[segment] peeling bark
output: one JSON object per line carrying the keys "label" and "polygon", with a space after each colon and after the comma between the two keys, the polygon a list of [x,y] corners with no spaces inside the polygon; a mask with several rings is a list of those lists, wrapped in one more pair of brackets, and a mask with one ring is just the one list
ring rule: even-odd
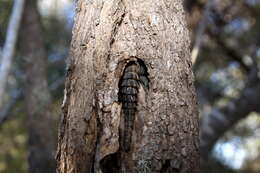
{"label": "peeling bark", "polygon": [[51,115],[50,108],[51,102],[51,98],[50,93],[48,89],[47,78],[47,56],[44,47],[41,30],[40,19],[39,14],[37,10],[37,1],[33,0],[27,0],[25,4],[25,9],[23,14],[20,45],[21,47],[21,54],[24,61],[24,67],[26,78],[25,87],[25,91],[24,95],[26,104],[27,119],[26,121],[28,130],[29,142],[28,140],[29,162],[29,173],[51,173],[55,172],[55,159],[54,155],[55,145],[55,137],[53,134],[54,125],[52,127],[54,118]]}
{"label": "peeling bark", "polygon": [[[189,49],[190,43],[182,1],[178,0],[172,1],[168,0],[152,1],[131,0],[87,1],[79,0],[76,9],[77,13],[75,22],[66,82],[66,86],[63,107],[63,116],[60,129],[59,145],[57,154],[58,172],[64,173],[73,172],[93,172],[97,173],[116,172],[129,173],[134,172],[165,173],[169,172],[188,173],[199,173],[199,161],[198,116]],[[150,83],[148,91],[139,91],[137,111],[135,115],[130,151],[125,151],[120,148],[121,129],[124,128],[122,106],[118,96],[119,89],[118,85],[127,63],[131,61],[138,61],[138,59],[143,61],[148,70]]]}

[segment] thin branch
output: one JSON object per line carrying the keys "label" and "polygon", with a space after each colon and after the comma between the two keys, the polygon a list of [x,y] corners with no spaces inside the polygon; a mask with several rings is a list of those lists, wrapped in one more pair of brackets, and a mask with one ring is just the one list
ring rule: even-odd
{"label": "thin branch", "polygon": [[210,37],[214,39],[218,46],[220,46],[226,55],[230,58],[234,60],[239,63],[243,70],[248,73],[250,70],[250,68],[243,62],[242,57],[237,51],[237,50],[234,49],[227,45],[227,43],[222,39],[221,38],[218,34],[216,34],[209,30],[208,35],[209,33]]}
{"label": "thin branch", "polygon": [[193,65],[196,61],[197,57],[199,53],[200,48],[203,36],[203,35],[205,32],[205,31],[209,17],[210,11],[214,3],[214,0],[208,0],[208,1],[205,7],[201,21],[199,23],[198,29],[196,34],[195,43],[193,49],[191,53],[191,58]]}
{"label": "thin branch", "polygon": [[0,66],[0,107],[2,104],[4,91],[6,86],[8,74],[9,74],[10,69],[12,61],[12,58],[14,54],[16,42],[17,40],[18,31],[20,26],[22,15],[22,14],[24,7],[24,0],[15,0],[12,12],[8,26],[6,39],[3,50],[2,55]]}
{"label": "thin branch", "polygon": [[[240,97],[232,101],[224,107],[220,108],[215,108],[209,115],[202,118],[200,129],[201,129],[200,138],[201,155],[204,160],[206,160],[210,152],[217,141],[223,134],[233,126],[240,120],[246,117],[250,113],[255,111],[260,113],[260,105],[259,101],[260,97],[260,80],[257,75],[258,68],[257,70],[255,63],[250,67],[245,64],[242,59],[242,55],[239,54],[236,49],[229,46],[226,42],[222,40],[219,34],[219,28],[217,33],[213,32],[209,29],[208,33],[210,37],[214,39],[218,46],[222,47],[225,54],[227,54],[229,58],[231,58],[239,63],[243,69],[247,72],[248,76],[248,80],[246,83],[245,87],[241,93]],[[216,18],[214,21],[216,26],[221,27],[225,26],[227,23],[221,15],[215,12],[214,13]]]}
{"label": "thin branch", "polygon": [[[228,46],[221,38],[219,34],[221,29],[216,29],[216,31],[218,30],[218,33],[211,31],[210,27],[208,30],[208,35],[215,40],[216,43],[222,48],[223,48],[224,53],[230,58],[231,58],[240,64],[243,70],[248,73],[250,70],[250,68],[243,62],[242,57],[240,54],[238,54],[236,50]],[[213,0],[209,0],[205,8],[206,9],[209,8],[209,12],[212,12],[212,14],[214,17],[214,22],[217,27],[222,28],[227,24],[227,22],[222,15],[217,12],[213,7],[214,5],[217,2],[214,2],[214,4],[209,4],[210,1],[214,1]],[[201,29],[198,29],[198,33],[196,35],[196,39],[194,47],[192,51],[192,60],[193,64],[195,62],[198,55],[201,43],[203,33],[205,32],[206,26],[205,28],[206,23],[205,22],[203,27],[203,25],[199,25],[201,26]],[[203,8],[203,4],[199,3],[197,3],[197,6],[201,8]],[[227,12],[232,6],[232,4],[230,4],[226,9]],[[205,9],[204,13],[204,16],[206,12],[206,10]],[[203,23],[203,20],[200,22]],[[206,16],[205,15],[204,18],[205,19]],[[209,6],[210,5],[210,7],[206,7]]]}
{"label": "thin branch", "polygon": [[1,63],[2,55],[2,47],[0,47],[0,61]]}
{"label": "thin branch", "polygon": [[259,101],[260,97],[260,80],[255,75],[255,78],[249,78],[248,82],[246,86],[242,92],[240,97],[232,101],[226,106],[222,108],[213,110],[210,115],[202,117],[201,127],[200,140],[201,153],[202,157],[206,160],[209,154],[217,140],[228,130],[240,120],[246,117],[251,112],[260,112],[260,105]]}

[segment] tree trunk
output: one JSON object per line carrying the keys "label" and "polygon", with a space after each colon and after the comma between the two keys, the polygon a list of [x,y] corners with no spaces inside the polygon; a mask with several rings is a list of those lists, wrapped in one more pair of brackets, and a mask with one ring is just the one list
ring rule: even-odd
{"label": "tree trunk", "polygon": [[54,156],[55,144],[54,145],[55,138],[52,132],[54,130],[52,127],[53,119],[50,112],[51,97],[48,89],[47,78],[47,57],[44,48],[43,40],[41,31],[40,18],[37,9],[37,1],[33,0],[27,0],[25,6],[23,17],[21,35],[21,41],[20,41],[23,60],[24,60],[24,67],[26,76],[25,91],[24,95],[25,95],[27,115],[28,116],[26,121],[28,129],[29,139],[28,145],[29,155],[29,173],[50,173],[55,172],[55,160]]}
{"label": "tree trunk", "polygon": [[58,172],[63,173],[82,172],[108,173],[112,172],[129,173],[135,172],[164,173],[199,173],[199,157],[198,116],[189,49],[190,43],[188,30],[186,25],[185,14],[181,0],[160,0],[156,1],[150,0],[135,0],[87,1],[79,0],[76,9],[77,14],[73,32],[73,37],[67,75],[65,93],[63,105],[63,116],[60,128],[57,157],[58,165]]}

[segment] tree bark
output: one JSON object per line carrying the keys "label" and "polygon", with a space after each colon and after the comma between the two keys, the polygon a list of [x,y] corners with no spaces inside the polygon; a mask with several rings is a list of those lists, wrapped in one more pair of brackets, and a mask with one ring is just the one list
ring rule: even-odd
{"label": "tree bark", "polygon": [[[145,1],[137,0],[85,1],[79,0],[76,9],[77,14],[74,26],[70,57],[68,67],[63,107],[63,116],[60,127],[57,156],[58,166],[57,172],[63,173],[82,172],[108,173],[113,172],[129,173],[134,172],[165,173],[169,172],[174,173],[199,173],[199,160],[198,113],[193,83],[192,64],[190,58],[190,40],[185,18],[182,0],[161,0],[157,1],[149,0]],[[131,95],[138,99],[134,117],[125,117],[125,103],[121,101],[119,92],[123,92],[122,85],[122,80],[127,77],[131,64],[136,64],[136,68],[140,66],[149,74],[144,73],[149,79],[149,87],[145,85],[139,72],[133,73],[137,76],[136,81],[139,85],[137,95]],[[126,135],[125,130],[128,126],[127,121],[133,118],[133,128],[130,134],[131,138],[129,151],[124,149],[124,142],[122,142]],[[133,94],[136,90],[129,88]]]}
{"label": "tree bark", "polygon": [[23,26],[21,32],[21,42],[20,40],[22,56],[24,61],[24,67],[26,76],[25,89],[25,96],[27,115],[27,119],[26,121],[28,129],[29,139],[28,145],[29,155],[29,173],[50,173],[55,172],[55,160],[54,156],[55,144],[55,137],[52,132],[53,132],[54,128],[52,127],[53,121],[50,110],[51,98],[50,93],[48,89],[47,78],[47,56],[44,47],[42,35],[41,31],[40,18],[39,14],[37,10],[37,1],[33,0],[27,0],[25,6],[22,23]]}

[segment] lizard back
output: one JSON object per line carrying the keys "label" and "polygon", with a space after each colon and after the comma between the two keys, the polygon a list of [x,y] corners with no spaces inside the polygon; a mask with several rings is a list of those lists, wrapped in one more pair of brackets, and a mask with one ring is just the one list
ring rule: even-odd
{"label": "lizard back", "polygon": [[132,133],[134,126],[135,115],[137,111],[138,99],[138,93],[140,86],[141,88],[140,84],[144,87],[148,88],[148,84],[149,82],[147,70],[145,66],[141,63],[137,61],[130,61],[126,66],[124,70],[124,72],[119,82],[119,100],[122,104],[122,111],[124,119],[124,127],[121,138],[122,138],[121,143],[121,148],[127,153],[130,149],[132,141]]}

